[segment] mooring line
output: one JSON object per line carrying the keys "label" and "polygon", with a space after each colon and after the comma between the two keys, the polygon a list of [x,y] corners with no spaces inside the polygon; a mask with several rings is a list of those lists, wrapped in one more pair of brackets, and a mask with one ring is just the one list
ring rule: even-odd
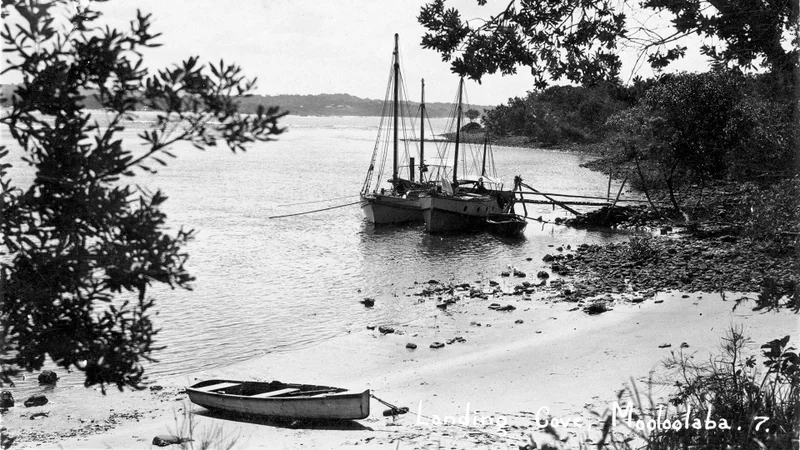
{"label": "mooring line", "polygon": [[268,219],[273,219],[282,218],[301,215],[319,212],[340,208],[353,205],[361,203],[358,201],[350,203],[321,209],[297,213],[283,215],[273,216],[268,217]]}
{"label": "mooring line", "polygon": [[306,204],[318,203],[322,202],[342,199],[347,198],[357,197],[357,195],[349,195],[347,196],[338,197],[320,200],[316,200],[289,204],[278,205],[278,207],[284,207],[301,205]]}

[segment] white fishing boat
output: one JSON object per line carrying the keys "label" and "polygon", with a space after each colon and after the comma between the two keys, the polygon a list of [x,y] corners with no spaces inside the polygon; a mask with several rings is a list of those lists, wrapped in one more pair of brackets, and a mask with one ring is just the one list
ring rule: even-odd
{"label": "white fishing boat", "polygon": [[[503,190],[502,182],[487,173],[494,171],[488,143],[488,132],[485,138],[482,156],[477,174],[470,176],[465,173],[460,178],[458,173],[460,152],[461,122],[463,114],[463,77],[460,81],[455,114],[455,136],[453,162],[451,180],[443,179],[440,188],[427,193],[420,198],[420,205],[427,232],[436,233],[485,229],[491,225],[488,221],[490,217],[497,217],[512,212],[513,191]],[[474,151],[471,164],[475,166],[478,162]],[[464,157],[464,169],[468,161]]]}
{"label": "white fishing boat", "polygon": [[[420,194],[437,186],[438,170],[426,165],[424,150],[426,117],[424,95],[424,79],[422,83],[422,97],[419,116],[420,134],[419,141],[413,134],[413,127],[406,125],[406,121],[412,116],[408,110],[409,103],[403,100],[404,86],[399,59],[398,36],[396,33],[392,69],[381,121],[370,165],[361,192],[361,206],[367,220],[377,225],[411,222],[422,222],[423,218],[420,206]],[[380,186],[385,176],[390,176],[387,186]],[[390,174],[386,165],[390,160],[392,165]],[[419,146],[413,147],[417,141]]]}

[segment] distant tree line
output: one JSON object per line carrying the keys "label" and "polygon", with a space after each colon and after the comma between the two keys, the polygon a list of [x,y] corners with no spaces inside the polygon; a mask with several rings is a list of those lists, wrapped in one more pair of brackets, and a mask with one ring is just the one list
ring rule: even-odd
{"label": "distant tree line", "polygon": [[555,145],[571,143],[599,143],[605,136],[605,122],[612,115],[634,105],[654,81],[636,78],[630,86],[624,86],[620,83],[603,82],[593,86],[552,86],[545,89],[528,92],[525,97],[516,97],[509,99],[507,103],[485,111],[482,121],[489,129],[492,134],[501,136],[505,135],[522,136],[533,142],[545,145]]}
{"label": "distant tree line", "polygon": [[[314,95],[277,95],[273,96],[263,95],[233,96],[239,105],[240,111],[249,114],[256,113],[258,106],[264,104],[279,104],[291,114],[303,116],[381,116],[383,109],[383,100],[367,99],[347,94],[316,94]],[[105,109],[103,103],[99,97],[100,92],[88,89],[82,92],[81,106],[87,109]],[[426,111],[429,117],[448,117],[451,113],[453,105],[449,103],[432,102],[426,104]],[[150,102],[145,102],[143,94],[139,92],[134,109],[139,110],[152,109],[162,111],[166,110],[166,105],[154,105]],[[20,85],[0,85],[0,98],[8,102]],[[419,106],[417,102],[408,102],[406,110],[412,114],[416,114]]]}

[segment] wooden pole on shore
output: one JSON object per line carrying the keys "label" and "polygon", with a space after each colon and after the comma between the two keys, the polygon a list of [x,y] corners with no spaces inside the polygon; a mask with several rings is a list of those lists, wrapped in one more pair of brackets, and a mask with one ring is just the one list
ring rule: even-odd
{"label": "wooden pole on shore", "polygon": [[552,198],[547,195],[542,193],[528,185],[520,182],[520,185],[525,187],[535,193],[543,196],[549,200],[555,205],[558,205],[572,214],[579,215],[580,213],[563,203]]}
{"label": "wooden pole on shore", "polygon": [[610,206],[605,217],[605,222],[607,222],[613,209],[617,203],[624,187],[627,181],[627,175],[623,180],[615,199],[611,205]]}

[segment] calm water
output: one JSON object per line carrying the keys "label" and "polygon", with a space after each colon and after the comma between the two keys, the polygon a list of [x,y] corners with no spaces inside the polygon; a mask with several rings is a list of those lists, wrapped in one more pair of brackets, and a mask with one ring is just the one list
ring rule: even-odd
{"label": "calm water", "polygon": [[[165,207],[173,230],[181,226],[198,230],[197,239],[188,246],[190,272],[197,277],[193,292],[158,288],[151,293],[158,299],[159,343],[167,346],[148,370],[152,378],[183,374],[242,361],[272,352],[286,352],[359,329],[370,323],[403,323],[430,314],[431,304],[419,304],[404,295],[417,282],[433,279],[467,281],[496,278],[508,264],[522,265],[528,256],[537,261],[549,250],[548,245],[625,239],[619,235],[571,230],[563,227],[530,223],[523,239],[510,241],[483,234],[442,237],[425,235],[423,226],[375,228],[366,222],[358,205],[274,220],[269,217],[356,202],[370,158],[379,119],[358,117],[287,117],[284,122],[290,129],[277,141],[253,145],[246,153],[235,155],[223,147],[201,152],[187,145],[173,148],[179,157],[156,175],[142,174],[136,181],[148,187],[162,189],[169,198]],[[510,185],[514,175],[521,174],[525,182],[541,190],[605,196],[608,178],[579,167],[585,156],[553,151],[494,147],[497,172]],[[567,214],[549,206],[529,207],[529,215],[553,218]],[[18,166],[11,171],[12,178],[21,186],[32,177],[29,168]],[[82,384],[82,378],[77,374],[62,374],[61,386]],[[367,295],[379,298],[375,309],[365,309],[358,301]],[[138,146],[134,130],[125,130],[126,142]],[[4,144],[11,145],[6,129],[1,132]]]}

